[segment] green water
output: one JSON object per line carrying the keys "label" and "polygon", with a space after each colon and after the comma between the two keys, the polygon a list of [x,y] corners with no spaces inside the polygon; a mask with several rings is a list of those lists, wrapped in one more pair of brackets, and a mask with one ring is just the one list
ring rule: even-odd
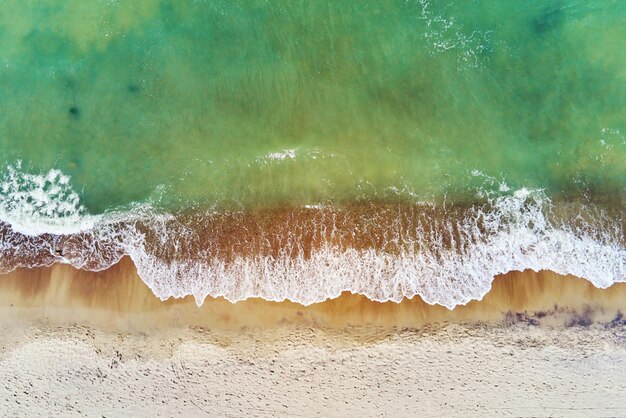
{"label": "green water", "polygon": [[244,205],[302,204],[388,195],[393,188],[410,191],[420,199],[460,198],[473,187],[472,170],[504,180],[511,186],[543,187],[553,196],[593,191],[624,197],[626,172],[626,1],[613,1],[349,1],[88,1],[84,0],[42,1],[14,0],[0,3],[0,162],[3,167],[21,159],[25,170],[36,172],[57,168],[70,175],[87,208],[94,213],[148,199],[169,208],[234,202]]}

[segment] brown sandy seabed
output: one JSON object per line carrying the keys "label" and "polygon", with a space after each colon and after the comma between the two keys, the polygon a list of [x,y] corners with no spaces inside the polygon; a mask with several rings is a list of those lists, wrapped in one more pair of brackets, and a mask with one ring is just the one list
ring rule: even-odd
{"label": "brown sandy seabed", "polygon": [[[217,258],[228,263],[238,257],[254,257],[293,258],[301,256],[307,259],[316,251],[329,246],[335,251],[372,249],[390,254],[399,254],[424,250],[436,251],[457,250],[495,232],[486,225],[493,222],[486,219],[485,213],[490,213],[494,208],[488,204],[480,205],[461,204],[441,205],[394,203],[376,201],[324,206],[318,208],[296,207],[283,207],[259,209],[251,211],[204,212],[200,210],[177,214],[154,227],[149,220],[120,220],[109,225],[108,239],[104,240],[92,231],[66,235],[42,234],[34,237],[14,232],[9,224],[0,221],[0,257],[0,272],[12,271],[16,267],[54,264],[63,258],[72,260],[86,270],[103,270],[102,261],[112,264],[125,253],[119,244],[128,237],[121,232],[130,228],[145,236],[145,251],[164,262],[202,260]],[[626,219],[621,216],[623,205],[616,204],[587,207],[578,202],[557,202],[549,214],[544,214],[547,220],[556,224],[562,223],[593,236],[593,230],[613,229],[621,244],[626,246]],[[180,238],[169,242],[172,237]],[[167,240],[163,235],[166,229]]]}
{"label": "brown sandy seabed", "polygon": [[520,416],[626,416],[626,321],[619,315],[626,310],[626,283],[600,290],[581,278],[560,276],[551,272],[513,272],[497,277],[485,298],[451,310],[426,304],[418,298],[397,303],[375,303],[362,296],[345,293],[339,298],[305,307],[296,303],[251,299],[233,304],[222,299],[209,299],[198,309],[192,297],[159,301],[137,275],[128,258],[103,272],[78,271],[64,264],[38,270],[18,270],[0,278],[0,410],[2,415],[133,416],[242,416],[372,416],[389,415],[412,416],[478,416],[486,414]]}

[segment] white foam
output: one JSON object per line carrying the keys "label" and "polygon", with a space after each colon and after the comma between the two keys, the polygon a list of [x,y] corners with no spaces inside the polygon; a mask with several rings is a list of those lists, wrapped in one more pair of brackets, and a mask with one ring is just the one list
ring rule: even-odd
{"label": "white foam", "polygon": [[460,24],[456,17],[447,15],[447,7],[443,5],[442,13],[436,12],[428,0],[418,0],[421,9],[417,18],[426,24],[426,29],[422,36],[426,40],[432,55],[449,51],[456,53],[459,67],[480,68],[488,61],[488,55],[494,51],[497,46],[504,46],[501,41],[494,39],[492,30],[479,30],[467,28]]}
{"label": "white foam", "polygon": [[[148,205],[136,205],[127,212],[113,212],[97,217],[86,214],[67,176],[55,170],[39,175],[23,173],[19,164],[10,168],[0,184],[0,219],[12,227],[0,235],[0,272],[5,273],[15,268],[46,266],[59,262],[90,270],[102,270],[116,263],[126,254],[132,258],[140,276],[159,298],[194,296],[199,305],[209,296],[222,296],[231,301],[257,297],[275,301],[290,300],[308,305],[338,296],[344,291],[362,294],[376,301],[398,301],[418,295],[427,303],[443,305],[450,308],[484,296],[489,290],[494,276],[514,270],[548,270],[585,278],[598,287],[605,288],[616,282],[626,281],[626,254],[621,220],[608,221],[589,212],[571,218],[589,219],[589,223],[575,228],[550,216],[552,204],[542,191],[523,188],[511,191],[501,183],[495,186],[496,191],[482,190],[489,201],[488,209],[478,206],[468,211],[463,219],[452,218],[427,224],[418,224],[393,239],[403,243],[397,252],[390,253],[375,249],[343,249],[327,243],[307,256],[290,256],[301,244],[299,236],[287,230],[281,256],[239,256],[228,262],[206,249],[187,247],[195,235],[172,215],[158,214]],[[332,206],[309,205],[308,210],[333,211]],[[207,212],[204,222],[212,222]]]}
{"label": "white foam", "polygon": [[267,154],[262,158],[269,160],[282,160],[289,159],[294,160],[296,157],[296,150],[294,149],[287,149],[279,152],[272,152]]}
{"label": "white foam", "polygon": [[312,160],[333,159],[338,157],[335,153],[322,151],[316,148],[302,150],[298,149],[285,149],[278,151],[269,152],[252,160],[252,164],[255,164],[261,166],[271,165],[273,163],[280,163],[294,160],[311,162]]}
{"label": "white foam", "polygon": [[47,233],[58,234],[70,234],[93,228],[98,221],[100,217],[88,215],[81,204],[79,195],[72,189],[70,177],[57,170],[51,170],[46,173],[33,174],[22,171],[22,164],[19,162],[12,166],[8,166],[5,175],[0,181],[0,220],[10,224],[14,231],[31,236]]}
{"label": "white foam", "polygon": [[[597,287],[605,288],[616,282],[626,281],[626,251],[620,243],[620,232],[609,228],[602,232],[594,231],[594,237],[567,228],[554,226],[544,214],[545,197],[539,192],[522,189],[510,196],[495,199],[491,211],[477,210],[473,216],[458,222],[461,233],[455,246],[446,247],[429,237],[429,242],[414,241],[402,254],[391,254],[376,250],[340,250],[329,245],[313,252],[310,257],[238,257],[229,264],[218,258],[209,258],[166,263],[149,255],[139,247],[128,248],[128,253],[136,264],[138,272],[155,294],[162,299],[193,295],[199,305],[209,296],[221,296],[233,302],[252,297],[275,301],[290,300],[307,305],[339,296],[343,291],[362,294],[375,301],[399,301],[419,295],[427,303],[440,304],[449,308],[483,297],[489,290],[494,276],[514,270],[550,270],[565,275],[570,274],[588,279]],[[488,230],[480,231],[479,224]]]}

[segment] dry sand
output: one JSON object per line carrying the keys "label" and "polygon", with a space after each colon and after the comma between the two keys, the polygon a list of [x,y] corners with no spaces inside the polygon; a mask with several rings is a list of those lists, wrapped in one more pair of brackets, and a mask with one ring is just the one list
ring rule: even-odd
{"label": "dry sand", "polygon": [[278,303],[250,300],[233,305],[223,300],[209,300],[198,310],[191,298],[161,302],[152,295],[127,261],[103,273],[85,273],[63,266],[33,271],[17,271],[0,279],[0,416],[173,416],[240,416],[244,415],[335,416],[626,416],[626,321],[616,313],[626,307],[626,284],[600,290],[580,279],[543,272],[512,273],[495,279],[492,290],[484,299],[450,311],[415,300],[381,304],[353,295],[307,307],[288,302]]}
{"label": "dry sand", "polygon": [[216,333],[201,329],[180,329],[154,334],[108,334],[87,327],[33,328],[23,330],[18,343],[14,339],[0,357],[0,409],[5,416],[73,415],[78,416],[208,416],[280,415],[299,416],[486,416],[626,416],[626,334],[624,326],[607,329],[597,326],[556,330],[517,324],[507,328],[454,325],[390,332],[352,329],[341,332],[299,327],[281,327],[270,332]]}

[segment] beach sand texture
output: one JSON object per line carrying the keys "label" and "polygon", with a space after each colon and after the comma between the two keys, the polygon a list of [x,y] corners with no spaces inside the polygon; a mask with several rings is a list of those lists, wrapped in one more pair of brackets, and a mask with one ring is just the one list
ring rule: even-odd
{"label": "beach sand texture", "polygon": [[357,295],[344,294],[340,298],[305,307],[291,302],[270,302],[254,299],[234,304],[220,299],[210,299],[198,309],[192,297],[161,302],[134,273],[133,264],[126,260],[104,272],[90,273],[59,265],[46,269],[17,271],[0,278],[1,307],[0,407],[4,415],[131,416],[478,416],[486,413],[504,416],[620,416],[626,414],[622,393],[626,390],[626,323],[617,313],[624,308],[626,285],[619,284],[607,289],[597,289],[584,280],[545,272],[510,273],[497,278],[486,298],[453,309],[428,305],[418,299],[377,304]]}
{"label": "beach sand texture", "polygon": [[62,265],[33,270],[21,269],[0,278],[0,306],[7,318],[12,316],[25,318],[32,314],[34,319],[63,324],[68,322],[116,331],[139,330],[165,326],[199,326],[217,329],[239,329],[243,327],[264,327],[285,324],[302,324],[338,328],[349,326],[417,327],[425,324],[449,321],[456,322],[501,321],[508,311],[552,318],[548,313],[578,313],[599,321],[611,320],[619,311],[626,311],[626,283],[618,283],[606,289],[596,288],[586,280],[570,276],[563,276],[547,271],[510,272],[495,279],[489,292],[484,298],[450,310],[442,306],[425,304],[419,297],[397,303],[381,303],[345,292],[338,298],[307,306],[287,301],[273,302],[254,298],[233,304],[221,298],[208,298],[199,309],[192,297],[162,301],[153,295],[136,273],[131,261],[126,257],[122,262],[102,272],[89,272]]}

